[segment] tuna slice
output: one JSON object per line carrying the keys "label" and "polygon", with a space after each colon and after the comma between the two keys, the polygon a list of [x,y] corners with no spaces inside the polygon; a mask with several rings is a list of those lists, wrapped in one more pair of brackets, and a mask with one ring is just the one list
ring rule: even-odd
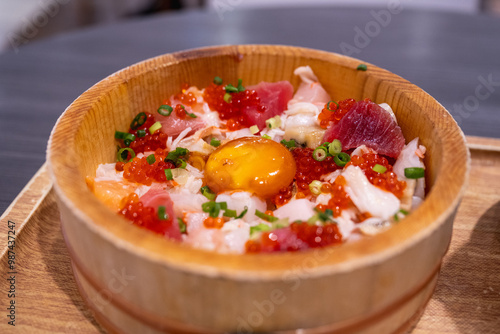
{"label": "tuna slice", "polygon": [[387,156],[397,158],[405,145],[405,141],[401,129],[390,114],[376,103],[369,101],[360,101],[353,105],[353,106],[337,124],[332,124],[327,130],[324,136],[324,141],[330,142],[335,139],[339,139],[342,144],[343,150],[355,148],[361,145],[365,145],[375,150],[379,153]]}
{"label": "tuna slice", "polygon": [[[169,136],[176,137],[183,131],[190,126],[191,130],[187,135],[190,135],[201,129],[206,125],[200,117],[193,118],[188,116],[184,119],[178,117],[174,111],[168,116],[163,116],[155,112],[154,114],[155,120],[160,122],[162,126],[161,131]],[[193,112],[190,106],[185,106],[186,111],[189,113]],[[175,107],[176,103],[172,103],[172,107],[176,108]]]}
{"label": "tuna slice", "polygon": [[168,215],[170,217],[166,220],[161,221],[153,226],[144,226],[144,227],[160,234],[162,234],[171,239],[181,240],[181,235],[178,223],[174,213],[173,202],[168,194],[165,190],[157,188],[152,188],[146,193],[139,198],[145,207],[153,207],[156,214],[158,211],[158,206],[165,206],[165,211]]}
{"label": "tuna slice", "polygon": [[255,86],[247,87],[247,89],[254,89],[257,93],[261,101],[261,104],[267,108],[262,112],[258,111],[256,107],[249,107],[242,111],[249,122],[258,126],[260,130],[264,129],[266,120],[277,115],[281,115],[287,108],[288,101],[293,97],[293,87],[287,80],[274,83],[262,82]]}

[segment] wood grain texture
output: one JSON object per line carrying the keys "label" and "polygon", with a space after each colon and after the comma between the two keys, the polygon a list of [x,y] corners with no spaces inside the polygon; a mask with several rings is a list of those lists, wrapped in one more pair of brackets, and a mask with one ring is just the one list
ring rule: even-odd
{"label": "wood grain texture", "polygon": [[[469,145],[490,145],[491,150],[471,149],[472,163],[470,182],[454,222],[453,236],[449,251],[444,259],[436,290],[419,321],[407,334],[471,334],[476,333],[495,334],[500,326],[500,283],[497,278],[500,271],[500,220],[500,141],[480,138],[468,138]],[[26,227],[20,233],[17,246],[19,265],[19,277],[22,284],[19,288],[18,325],[15,329],[0,321],[0,332],[5,333],[66,333],[70,332],[90,334],[105,333],[104,329],[95,321],[93,312],[86,306],[78,291],[73,275],[70,259],[60,230],[59,215],[53,191],[41,192],[29,187],[25,193],[30,195],[30,199],[20,197],[12,206],[8,214],[2,216],[2,230],[6,218]],[[51,182],[45,169],[34,176],[32,184],[43,184],[42,189]],[[6,259],[4,254],[0,261],[0,276],[4,278],[6,271]],[[0,283],[0,289],[5,292],[7,285],[3,279]],[[5,240],[2,236],[1,249],[5,249]],[[5,295],[1,294],[0,299],[4,304]],[[32,199],[38,204],[33,206]]]}
{"label": "wood grain texture", "polygon": [[[164,55],[131,66],[101,81],[79,97],[59,120],[49,143],[48,161],[58,199],[64,235],[72,258],[82,277],[82,287],[91,300],[116,281],[116,272],[129,272],[135,278],[109,294],[110,303],[102,305],[101,312],[123,332],[134,332],[133,328],[159,333],[166,329],[176,332],[185,327],[205,331],[241,331],[250,327],[256,331],[290,331],[300,328],[310,329],[315,333],[395,333],[409,326],[409,321],[428,299],[438,269],[451,237],[452,221],[467,179],[469,157],[462,132],[443,107],[423,91],[400,77],[370,64],[366,72],[356,70],[360,60],[312,49],[267,45],[245,45],[207,48]],[[114,130],[125,129],[138,110],[155,110],[164,98],[176,92],[184,81],[205,88],[216,74],[233,83],[239,78],[250,85],[263,81],[289,80],[296,88],[300,81],[293,74],[294,68],[308,64],[335,100],[351,97],[358,99],[369,98],[378,103],[386,102],[391,105],[407,140],[418,137],[427,148],[426,159],[427,200],[402,223],[379,235],[340,246],[297,253],[225,255],[190,248],[129,225],[95,198],[84,182],[86,175],[93,175],[98,164],[115,160]],[[272,305],[272,317],[261,316],[254,321],[255,309],[262,303]],[[281,301],[271,302],[277,293],[282,296]],[[298,265],[304,267],[291,272]]]}

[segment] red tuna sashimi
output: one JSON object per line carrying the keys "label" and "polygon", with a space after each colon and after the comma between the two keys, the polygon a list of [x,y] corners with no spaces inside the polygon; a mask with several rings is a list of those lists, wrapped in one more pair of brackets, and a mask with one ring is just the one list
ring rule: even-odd
{"label": "red tuna sashimi", "polygon": [[330,142],[338,138],[342,144],[343,150],[355,148],[363,144],[386,156],[397,158],[405,145],[405,141],[401,129],[397,124],[393,117],[385,110],[377,104],[371,101],[358,101],[351,108],[337,124],[332,124],[327,130],[322,140]]}
{"label": "red tuna sashimi", "polygon": [[158,214],[158,206],[165,206],[165,211],[168,215],[168,219],[156,221],[150,225],[144,227],[155,232],[162,234],[172,239],[181,240],[181,234],[174,211],[173,202],[167,192],[160,188],[152,188],[139,198],[145,207],[151,207],[155,209],[155,213]]}
{"label": "red tuna sashimi", "polygon": [[[160,122],[162,126],[161,131],[169,136],[175,137],[177,136],[188,127],[191,127],[191,131],[186,135],[190,135],[198,130],[202,129],[205,125],[204,121],[199,117],[194,118],[187,116],[187,114],[185,118],[179,118],[174,110],[169,116],[163,116],[157,113],[154,113],[155,120]],[[186,113],[194,113],[190,106],[185,106]],[[174,109],[177,103],[172,103],[172,106]]]}
{"label": "red tuna sashimi", "polygon": [[287,81],[281,81],[273,83],[262,82],[255,86],[247,87],[247,89],[252,89],[256,91],[261,103],[266,108],[263,112],[258,110],[258,107],[252,106],[253,107],[248,107],[242,111],[249,123],[257,125],[260,130],[264,129],[266,120],[277,115],[281,115],[287,108],[288,101],[293,97],[293,86]]}

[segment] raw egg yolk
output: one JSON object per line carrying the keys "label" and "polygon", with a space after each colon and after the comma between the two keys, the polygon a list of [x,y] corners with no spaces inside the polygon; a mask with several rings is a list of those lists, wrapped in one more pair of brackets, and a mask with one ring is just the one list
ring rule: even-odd
{"label": "raw egg yolk", "polygon": [[251,192],[264,199],[274,195],[292,182],[296,171],[296,166],[294,158],[288,149],[282,145],[272,140],[259,137],[245,137],[230,141],[221,146],[211,154],[205,166],[205,180],[210,189],[218,193],[224,191],[241,190]]}

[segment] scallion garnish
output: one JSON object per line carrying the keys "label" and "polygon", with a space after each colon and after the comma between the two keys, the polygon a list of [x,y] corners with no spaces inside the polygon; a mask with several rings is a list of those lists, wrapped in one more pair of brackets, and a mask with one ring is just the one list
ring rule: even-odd
{"label": "scallion garnish", "polygon": [[246,89],[242,86],[242,79],[238,79],[238,87],[237,85],[238,92],[242,92]]}
{"label": "scallion garnish", "polygon": [[336,105],[336,109],[335,110],[340,106],[339,105],[336,101],[330,100],[332,101],[329,101],[326,105],[327,108],[326,109],[333,112],[334,110],[332,110],[330,106],[331,106],[331,103],[334,103]]}
{"label": "scallion garnish", "polygon": [[268,139],[272,139],[271,136],[267,135],[268,134],[264,134],[263,133],[262,138]]}
{"label": "scallion garnish", "polygon": [[149,165],[151,165],[155,163],[156,161],[155,155],[154,154],[150,154],[146,159]]}
{"label": "scallion garnish", "polygon": [[223,98],[226,103],[230,103],[232,102],[232,98],[231,94],[226,92]]}
{"label": "scallion garnish", "polygon": [[127,140],[134,141],[136,137],[133,134],[124,132],[116,131],[115,132],[115,139],[123,140]]}
{"label": "scallion garnish", "polygon": [[312,224],[314,225],[318,220],[323,223],[330,222],[335,222],[333,219],[333,211],[330,209],[326,209],[324,212],[316,208],[314,208],[316,214],[307,220],[307,223]]}
{"label": "scallion garnish", "polygon": [[162,126],[160,122],[159,123],[158,121],[154,123],[149,129],[150,134],[154,134],[157,130],[161,129]]}
{"label": "scallion garnish", "polygon": [[167,180],[173,180],[173,176],[172,171],[171,169],[165,169],[165,175]]}
{"label": "scallion garnish", "polygon": [[375,164],[372,168],[372,170],[378,173],[384,174],[387,169],[385,166],[379,164]]}
{"label": "scallion garnish", "polygon": [[255,213],[256,216],[260,218],[269,222],[274,222],[280,219],[277,217],[272,216],[264,213],[258,210],[256,210]]}
{"label": "scallion garnish", "polygon": [[248,207],[246,206],[245,206],[243,211],[240,213],[241,214],[237,216],[236,219],[240,219],[243,218],[248,211]]}
{"label": "scallion garnish", "polygon": [[340,153],[334,156],[334,161],[339,167],[343,167],[350,161],[350,157],[347,153],[343,152]]}
{"label": "scallion garnish", "polygon": [[192,118],[198,118],[196,117],[198,116],[193,113],[189,113],[186,109],[185,111],[186,115]]}
{"label": "scallion garnish", "polygon": [[221,78],[218,76],[216,76],[213,81],[213,83],[217,85],[221,85],[223,82],[222,78]]}
{"label": "scallion garnish", "polygon": [[341,140],[335,139],[328,145],[328,151],[330,155],[334,156],[342,152],[342,145],[340,141]]}
{"label": "scallion garnish", "polygon": [[229,84],[225,86],[225,91],[228,93],[234,93],[238,92],[238,88],[233,86],[232,84]]}
{"label": "scallion garnish", "polygon": [[210,201],[202,204],[202,211],[208,213],[210,217],[215,218],[219,216],[220,210],[227,210],[227,203],[225,202],[216,202]]}
{"label": "scallion garnish", "polygon": [[314,180],[309,184],[309,188],[311,192],[313,195],[317,195],[321,194],[321,190],[322,182],[318,180]]}
{"label": "scallion garnish", "polygon": [[313,152],[312,157],[317,161],[322,161],[326,159],[327,155],[327,149],[323,146],[318,146]]}
{"label": "scallion garnish", "polygon": [[157,111],[160,115],[165,116],[170,116],[173,110],[173,108],[169,105],[161,105],[158,109]]}
{"label": "scallion garnish", "polygon": [[216,194],[207,186],[203,186],[205,187],[200,188],[200,190],[203,196],[204,196],[208,199],[212,201],[213,200],[215,200],[216,196]]}
{"label": "scallion garnish", "polygon": [[137,130],[137,137],[140,137],[141,138],[146,136],[146,130],[142,129],[138,129],[140,130]]}
{"label": "scallion garnish", "polygon": [[185,169],[187,165],[186,161],[182,159],[178,159],[177,164],[176,163],[177,168]]}
{"label": "scallion garnish", "polygon": [[297,146],[295,141],[294,139],[288,140],[290,141],[287,141],[284,139],[280,141],[281,144],[285,146],[289,149],[294,148]]}
{"label": "scallion garnish", "polygon": [[259,224],[255,226],[251,226],[250,229],[250,236],[251,236],[255,233],[267,231],[271,230],[271,228],[269,225],[262,223]]}
{"label": "scallion garnish", "polygon": [[405,168],[404,171],[404,176],[410,179],[416,179],[421,178],[425,176],[425,172],[424,168],[418,167],[412,167],[408,168]]}
{"label": "scallion garnish", "polygon": [[189,152],[189,150],[185,148],[177,147],[175,150],[168,153],[166,158],[163,160],[166,162],[170,160],[171,161],[177,166],[179,163],[178,159],[179,160],[181,156],[184,156],[188,154]]}
{"label": "scallion garnish", "polygon": [[158,218],[161,220],[168,220],[169,218],[169,216],[167,212],[166,214],[166,210],[165,206],[160,206],[159,205],[157,215],[158,213]]}
{"label": "scallion garnish", "polygon": [[226,209],[223,214],[223,216],[227,217],[234,218],[238,215],[237,214],[236,210]]}
{"label": "scallion garnish", "polygon": [[359,66],[358,64],[357,70],[366,71],[367,69],[367,65],[365,64],[360,64]]}
{"label": "scallion garnish", "polygon": [[147,119],[147,115],[143,112],[137,114],[135,118],[132,121],[130,125],[130,128],[134,130],[141,126],[145,123]]}
{"label": "scallion garnish", "polygon": [[[118,151],[117,156],[117,160],[120,162],[127,162],[133,159],[136,155],[134,151],[130,148],[126,147],[128,148],[122,148]],[[128,161],[127,159],[130,152],[131,157]]]}
{"label": "scallion garnish", "polygon": [[403,218],[409,214],[409,212],[403,209],[401,209],[395,214],[394,215],[394,221],[398,222]]}
{"label": "scallion garnish", "polygon": [[212,137],[214,138],[211,138],[210,145],[216,147],[220,146],[221,142],[221,141],[216,138]]}
{"label": "scallion garnish", "polygon": [[177,218],[180,232],[182,233],[180,234],[184,234],[187,233],[187,226],[183,219],[181,218]]}

